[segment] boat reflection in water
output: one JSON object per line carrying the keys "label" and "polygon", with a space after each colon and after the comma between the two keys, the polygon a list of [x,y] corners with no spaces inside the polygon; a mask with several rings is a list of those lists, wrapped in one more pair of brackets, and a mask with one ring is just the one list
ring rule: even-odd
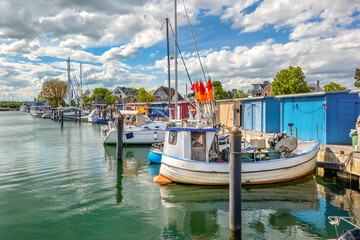
{"label": "boat reflection in water", "polygon": [[[319,209],[320,205],[318,198],[316,183],[312,176],[310,176],[302,179],[286,183],[247,187],[242,190],[243,236],[247,238],[254,238],[267,239],[277,235],[308,236],[307,229],[302,228],[311,228],[311,223],[308,224],[297,218],[297,213],[302,213],[311,212]],[[160,186],[160,191],[165,218],[166,226],[164,230],[164,238],[172,238],[180,235],[192,238],[214,238],[219,239],[228,238],[228,236],[220,236],[228,231],[219,228],[228,228],[229,194],[229,188],[226,186],[203,186],[171,184]],[[290,228],[297,228],[292,232]]]}

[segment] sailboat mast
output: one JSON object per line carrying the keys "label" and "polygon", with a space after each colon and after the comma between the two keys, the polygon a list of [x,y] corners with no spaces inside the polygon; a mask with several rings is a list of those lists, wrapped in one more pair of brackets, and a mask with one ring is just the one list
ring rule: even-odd
{"label": "sailboat mast", "polygon": [[70,57],[68,57],[67,61],[67,65],[68,81],[68,103],[70,107],[71,105],[71,86],[70,71]]}
{"label": "sailboat mast", "polygon": [[167,53],[168,69],[168,80],[169,96],[169,119],[171,119],[171,111],[172,113],[171,106],[171,92],[170,75],[170,64],[169,47],[169,30],[168,28],[169,24],[169,20],[170,19],[166,18],[166,26],[167,42]]}
{"label": "sailboat mast", "polygon": [[177,58],[177,50],[178,46],[177,39],[177,3],[176,1],[178,0],[174,0],[174,14],[175,32],[175,69],[175,113],[176,119],[179,119],[178,104],[178,74],[177,63],[178,65]]}
{"label": "sailboat mast", "polygon": [[80,98],[81,100],[80,105],[81,110],[83,106],[83,99],[82,84],[82,64],[80,61]]}

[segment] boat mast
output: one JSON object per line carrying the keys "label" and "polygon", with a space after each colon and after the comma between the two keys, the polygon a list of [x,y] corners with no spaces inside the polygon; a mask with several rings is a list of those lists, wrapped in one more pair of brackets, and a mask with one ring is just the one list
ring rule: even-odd
{"label": "boat mast", "polygon": [[166,26],[167,42],[167,53],[168,69],[168,80],[169,96],[169,119],[171,119],[171,111],[172,113],[171,106],[171,92],[170,75],[170,65],[169,48],[169,32],[168,28],[169,24],[169,20],[170,19],[166,18]]}
{"label": "boat mast", "polygon": [[175,32],[175,115],[176,119],[179,119],[178,104],[178,81],[177,58],[177,50],[178,46],[177,39],[177,5],[176,1],[178,0],[174,0],[174,14]]}
{"label": "boat mast", "polygon": [[80,61],[80,102],[81,100],[80,105],[81,110],[83,106],[83,100],[82,85],[82,64]]}
{"label": "boat mast", "polygon": [[68,101],[70,107],[71,105],[71,86],[70,71],[70,57],[68,57],[67,61],[67,65],[68,81]]}

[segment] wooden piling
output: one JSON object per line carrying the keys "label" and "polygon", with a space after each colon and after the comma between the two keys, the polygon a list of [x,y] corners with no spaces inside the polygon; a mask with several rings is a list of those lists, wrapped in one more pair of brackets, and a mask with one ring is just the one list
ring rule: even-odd
{"label": "wooden piling", "polygon": [[229,217],[230,239],[237,239],[241,238],[241,219],[242,209],[241,200],[242,198],[241,193],[242,187],[241,180],[242,182],[241,171],[242,156],[241,153],[241,132],[238,126],[235,126],[230,132],[230,158],[229,163],[230,171],[229,194],[230,194],[229,203]]}
{"label": "wooden piling", "polygon": [[64,111],[61,111],[61,128],[63,128],[64,116]]}
{"label": "wooden piling", "polygon": [[81,110],[79,110],[79,126],[81,123]]}

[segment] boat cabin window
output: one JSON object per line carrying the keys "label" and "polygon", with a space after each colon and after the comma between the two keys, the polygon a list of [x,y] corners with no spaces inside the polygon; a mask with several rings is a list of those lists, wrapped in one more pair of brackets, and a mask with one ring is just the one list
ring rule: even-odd
{"label": "boat cabin window", "polygon": [[191,137],[191,141],[192,147],[202,147],[204,146],[204,142],[205,136],[204,132],[192,132]]}
{"label": "boat cabin window", "polygon": [[177,131],[170,131],[169,136],[169,144],[174,145],[176,145],[177,141]]}

